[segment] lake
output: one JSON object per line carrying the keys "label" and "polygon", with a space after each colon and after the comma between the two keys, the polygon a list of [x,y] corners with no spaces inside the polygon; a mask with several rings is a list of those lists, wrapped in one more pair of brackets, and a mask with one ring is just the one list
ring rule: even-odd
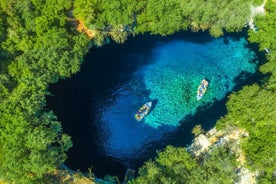
{"label": "lake", "polygon": [[[143,35],[128,39],[125,44],[119,44],[111,43],[100,48],[92,48],[89,53],[85,56],[81,71],[69,79],[63,80],[50,86],[50,91],[53,95],[47,97],[47,107],[52,109],[62,123],[65,132],[71,136],[74,146],[68,151],[68,158],[65,164],[71,169],[85,171],[91,167],[97,178],[106,175],[116,175],[122,179],[127,168],[136,169],[147,160],[156,156],[156,150],[163,150],[166,145],[183,146],[190,144],[193,138],[191,131],[195,125],[201,124],[206,131],[214,126],[215,122],[226,113],[225,103],[227,95],[233,91],[240,89],[243,85],[253,83],[258,77],[256,73],[259,60],[242,35],[228,35],[217,39],[211,38],[207,33],[194,33],[182,32],[166,37]],[[149,114],[140,122],[135,121],[134,115],[141,106],[148,101],[153,101],[153,107]],[[196,98],[196,92],[200,81],[205,78],[210,82],[206,93],[199,102]]]}

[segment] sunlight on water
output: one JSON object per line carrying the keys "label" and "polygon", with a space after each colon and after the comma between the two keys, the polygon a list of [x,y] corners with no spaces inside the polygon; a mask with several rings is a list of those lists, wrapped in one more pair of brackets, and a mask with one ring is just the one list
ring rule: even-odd
{"label": "sunlight on water", "polygon": [[139,94],[137,95],[133,89],[128,85],[121,85],[119,89],[114,92],[112,98],[112,103],[108,105],[105,109],[102,109],[101,122],[103,122],[101,125],[101,129],[105,131],[105,132],[100,139],[105,141],[103,149],[106,155],[112,156],[116,155],[126,160],[123,160],[126,164],[129,157],[134,160],[147,155],[146,150],[152,145],[148,142],[157,141],[165,137],[165,134],[172,131],[175,128],[171,127],[163,127],[158,130],[147,125],[141,122],[135,122],[134,115],[140,100]]}
{"label": "sunlight on water", "polygon": [[[153,64],[144,68],[144,81],[146,88],[150,91],[149,99],[158,99],[156,107],[145,120],[145,123],[153,127],[158,127],[162,125],[178,126],[180,121],[184,119],[186,115],[193,115],[198,107],[214,101],[215,100],[220,100],[225,96],[227,92],[231,91],[235,85],[235,80],[241,73],[254,73],[256,69],[256,63],[251,62],[255,57],[255,53],[244,47],[246,43],[245,39],[233,40],[229,38],[226,45],[223,39],[218,39],[204,44],[190,43],[182,41],[173,41],[167,44],[162,43],[153,50]],[[204,78],[208,79],[209,85],[206,93],[200,101],[196,101],[196,93],[199,83]]]}
{"label": "sunlight on water", "polygon": [[[156,141],[166,140],[170,133],[173,132],[180,123],[188,115],[193,115],[199,107],[210,105],[216,100],[220,100],[225,97],[226,93],[230,92],[236,84],[235,80],[239,77],[239,81],[246,77],[246,74],[255,72],[256,68],[255,56],[254,53],[245,47],[246,43],[245,39],[234,40],[230,38],[223,38],[201,43],[189,42],[181,40],[174,40],[166,43],[162,42],[158,43],[147,56],[142,54],[131,58],[146,58],[149,60],[147,65],[142,65],[132,74],[127,83],[119,83],[115,89],[109,89],[106,96],[96,105],[100,104],[98,111],[99,116],[98,131],[102,135],[97,139],[103,153],[109,156],[115,157],[126,165],[130,164],[134,160],[143,157],[147,158],[148,149],[154,150],[152,147]],[[156,102],[150,113],[141,122],[137,122],[134,118],[135,113],[145,102],[154,100]],[[208,89],[206,93],[200,101],[196,101],[196,94],[198,86],[203,77],[210,81]],[[137,61],[128,58],[128,63]],[[124,77],[124,70],[119,74]]]}

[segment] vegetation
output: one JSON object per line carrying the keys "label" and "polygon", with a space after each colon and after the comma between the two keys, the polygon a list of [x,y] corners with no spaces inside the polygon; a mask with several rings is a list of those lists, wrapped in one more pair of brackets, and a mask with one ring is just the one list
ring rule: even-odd
{"label": "vegetation", "polygon": [[62,132],[61,124],[57,121],[53,112],[44,110],[46,102],[44,97],[47,93],[47,88],[50,83],[56,82],[59,78],[68,77],[79,70],[82,57],[87,50],[88,40],[85,35],[76,32],[70,24],[67,14],[72,7],[72,3],[66,0],[62,1],[58,0],[46,1],[13,0],[13,1],[0,1],[1,27],[0,33],[1,45],[1,53],[0,58],[1,62],[0,85],[0,115],[1,119],[0,124],[0,174],[1,178],[9,182],[22,183],[42,183],[49,179],[52,173],[63,163],[66,158],[66,152],[72,145],[70,137]]}
{"label": "vegetation", "polygon": [[145,183],[149,184],[160,183],[176,184],[181,183],[193,184],[210,183],[229,183],[229,184],[238,179],[236,171],[237,166],[234,155],[230,153],[228,147],[218,147],[214,149],[211,153],[211,155],[207,155],[203,163],[198,163],[191,155],[185,148],[176,148],[169,146],[163,151],[159,153],[156,161],[150,161],[146,162],[144,166],[139,169],[139,177],[130,182],[131,184],[140,183],[138,184]]}
{"label": "vegetation", "polygon": [[193,133],[195,137],[204,132],[204,130],[203,130],[201,125],[197,125],[192,129],[192,133]]}
{"label": "vegetation", "polygon": [[[116,0],[112,1],[90,0],[11,0],[9,1],[0,1],[0,147],[0,179],[12,183],[53,183],[57,180],[54,175],[66,158],[66,152],[72,145],[70,137],[62,132],[62,128],[53,112],[45,110],[45,97],[49,84],[56,82],[60,79],[68,77],[79,71],[83,56],[92,45],[100,46],[108,42],[110,37],[119,43],[123,43],[127,38],[129,34],[138,34],[148,32],[154,34],[167,35],[182,30],[209,30],[212,36],[222,36],[224,31],[235,32],[243,29],[250,17],[250,5],[263,3],[259,0],[223,0],[172,0],[168,1],[146,0]],[[243,140],[242,147],[247,159],[246,165],[253,170],[261,170],[259,180],[264,183],[273,182],[272,172],[276,170],[275,151],[275,128],[276,114],[275,109],[276,71],[276,42],[275,38],[276,22],[276,3],[272,0],[268,0],[266,4],[267,15],[256,18],[257,32],[249,31],[249,41],[260,44],[260,50],[268,49],[267,62],[260,69],[267,77],[262,85],[254,85],[245,87],[240,91],[231,95],[227,104],[228,114],[218,122],[217,127],[222,128],[228,124],[246,129],[250,136]],[[217,148],[201,162],[195,161],[184,148],[178,148],[168,147],[164,152],[160,152],[156,161],[148,161],[139,171],[140,176],[131,183],[197,183],[212,183],[220,179],[221,183],[230,183],[239,177],[235,174],[236,166],[234,156],[227,147]],[[77,21],[83,21],[87,28],[98,31],[91,41],[84,33],[76,31]]]}
{"label": "vegetation", "polygon": [[252,42],[259,43],[260,47],[260,50],[268,49],[270,51],[266,55],[268,61],[260,67],[260,71],[267,75],[265,82],[260,86],[256,84],[244,87],[241,91],[230,95],[227,105],[227,114],[223,119],[219,121],[217,126],[221,128],[230,124],[245,129],[249,132],[249,138],[245,139],[242,144],[243,150],[247,158],[247,166],[251,169],[260,171],[259,181],[262,183],[273,183],[273,173],[276,169],[276,150],[274,149],[276,145],[276,107],[275,103],[276,99],[275,93],[276,87],[276,43],[274,30],[276,29],[276,3],[270,0],[266,3],[266,7],[267,14],[264,16],[257,17],[256,24],[258,31],[256,32],[249,30],[249,40]]}
{"label": "vegetation", "polygon": [[175,31],[184,30],[190,29],[194,31],[205,30],[209,29],[211,34],[214,36],[219,36],[223,34],[223,30],[230,31],[232,32],[241,30],[246,23],[249,18],[250,14],[249,6],[252,1],[244,1],[241,4],[239,0],[216,1],[218,0],[206,1],[199,0],[193,1],[184,1],[180,0],[176,1],[159,2],[154,0],[149,0],[146,7],[146,10],[137,16],[137,21],[138,25],[142,25],[137,28],[137,32],[145,32],[149,31],[155,34],[165,35],[174,33]]}
{"label": "vegetation", "polygon": [[276,40],[274,31],[276,27],[276,6],[275,1],[271,0],[268,0],[265,7],[267,12],[265,16],[258,16],[256,19],[256,25],[258,29],[257,33],[251,30],[249,32],[249,41],[254,43],[258,43],[259,45],[259,49],[263,51],[264,49],[268,49],[268,53],[269,52],[266,56],[268,61],[262,67],[261,65],[260,71],[266,74],[270,74],[267,82],[265,88],[270,90],[272,91],[276,89]]}
{"label": "vegetation", "polygon": [[214,36],[219,36],[223,35],[223,30],[231,32],[240,31],[247,23],[250,18],[250,8],[252,4],[257,2],[250,0],[243,1],[237,0],[223,0],[225,1],[211,0],[207,1],[201,0],[173,0],[160,2],[155,0],[117,0],[111,1],[89,0],[74,0],[74,15],[78,18],[83,20],[90,29],[112,30],[119,26],[123,26],[122,30],[117,32],[117,34],[124,32],[139,34],[139,33],[150,32],[153,34],[169,35],[181,30],[189,30],[196,31],[209,29],[211,34]]}

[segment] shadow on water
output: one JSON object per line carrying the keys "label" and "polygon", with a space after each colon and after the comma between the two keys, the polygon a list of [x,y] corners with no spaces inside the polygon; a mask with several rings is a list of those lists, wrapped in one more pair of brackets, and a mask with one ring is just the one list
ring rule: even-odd
{"label": "shadow on water", "polygon": [[152,99],[152,105],[151,109],[149,113],[149,115],[151,111],[152,112],[154,110],[158,103],[158,99],[154,99],[153,101]]}
{"label": "shadow on water", "polygon": [[[223,117],[227,112],[226,105],[229,95],[234,92],[242,89],[246,85],[251,85],[255,83],[261,85],[265,77],[265,75],[258,71],[255,74],[243,72],[234,79],[236,85],[233,88],[232,92],[228,92],[222,100],[216,100],[211,104],[207,104],[204,106],[199,106],[196,111],[195,115],[189,115],[183,118],[183,119],[180,123],[180,127],[173,134],[167,142],[166,145],[172,145],[178,147],[183,147],[189,145],[194,137],[192,130],[195,126],[200,124],[205,131],[209,130],[215,126],[216,121]],[[262,52],[257,55],[259,62],[259,67],[264,61],[264,56]],[[164,149],[165,147],[161,148]]]}
{"label": "shadow on water", "polygon": [[[94,98],[102,98],[103,93],[121,84],[127,84],[129,79],[138,68],[149,64],[150,58],[136,58],[141,52],[145,56],[149,56],[153,48],[160,42],[166,43],[174,39],[179,39],[192,42],[201,43],[212,41],[212,38],[206,33],[197,33],[181,32],[168,37],[154,36],[148,34],[136,36],[135,38],[130,38],[125,44],[118,44],[112,43],[100,48],[92,48],[87,56],[84,57],[84,62],[81,67],[81,71],[69,79],[59,81],[59,82],[50,86],[49,90],[54,96],[47,96],[47,108],[52,109],[62,123],[64,132],[71,136],[74,146],[68,151],[68,158],[65,163],[71,169],[85,171],[91,167],[97,177],[102,177],[107,174],[116,175],[122,180],[127,167],[120,161],[100,153],[96,144],[97,136],[102,133],[97,131],[96,126],[91,126],[92,121],[95,125],[99,118],[95,116],[91,116],[91,111],[96,113],[98,106],[91,106],[91,100]],[[198,124],[202,124],[203,129],[207,130],[214,126],[215,122],[226,113],[225,103],[227,99],[226,97],[219,101],[215,101],[211,106],[198,108],[195,115],[186,117],[185,120],[181,121],[181,125],[171,136],[163,135],[169,139],[162,141],[157,141],[147,146],[151,148],[149,152],[143,153],[143,157],[137,160],[132,160],[136,167],[135,169],[140,166],[147,160],[156,156],[156,150],[164,149],[166,145],[183,146],[190,144],[193,137],[191,131],[194,126]],[[246,74],[243,74],[235,79],[236,84],[234,91],[241,89],[241,85],[250,84],[258,81],[262,75],[257,73],[253,75],[247,80],[243,80]],[[133,82],[129,84],[129,88],[140,89],[145,89],[144,84],[140,82]],[[150,91],[142,91],[141,95],[147,102]],[[153,105],[152,112],[158,104],[158,99],[152,99]],[[172,129],[169,127],[161,126],[159,130]],[[237,39],[243,35],[234,34]],[[262,56],[258,60],[263,62]],[[131,54],[126,56],[126,52]]]}
{"label": "shadow on water", "polygon": [[[143,55],[150,55],[149,53],[156,43],[156,39],[159,39],[159,36],[154,37],[149,35],[139,36],[133,39],[130,39],[123,45],[112,43],[100,48],[92,48],[88,55],[84,57],[84,62],[81,67],[81,71],[67,80],[61,80],[57,83],[50,86],[49,91],[54,95],[50,96],[47,96],[47,109],[53,110],[62,124],[64,132],[70,135],[73,142],[73,146],[68,152],[68,158],[65,163],[70,168],[76,170],[87,171],[88,168],[92,167],[92,171],[97,174],[98,177],[102,177],[107,174],[116,175],[120,178],[123,178],[126,166],[116,159],[106,156],[100,153],[96,144],[95,145],[96,136],[99,134],[94,126],[90,126],[91,122],[97,122],[97,116],[91,116],[91,112],[97,112],[97,106],[91,107],[91,98],[100,98],[104,91],[116,87],[120,83],[128,82],[129,76],[140,67],[148,64],[149,58],[142,58],[138,59],[132,58],[139,53],[147,53]],[[124,59],[127,52],[133,54]],[[121,71],[124,71],[124,75],[120,75]],[[140,86],[142,90],[145,87]],[[144,97],[148,96],[143,93]],[[135,59],[135,63],[131,61]],[[143,160],[146,161],[148,157]]]}

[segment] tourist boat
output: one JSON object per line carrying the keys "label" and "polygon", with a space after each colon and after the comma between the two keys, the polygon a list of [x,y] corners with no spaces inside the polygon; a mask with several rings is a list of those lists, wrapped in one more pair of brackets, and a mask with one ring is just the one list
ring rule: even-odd
{"label": "tourist boat", "polygon": [[152,102],[148,102],[142,106],[135,115],[135,119],[138,121],[140,121],[147,115],[151,108],[152,104]]}
{"label": "tourist boat", "polygon": [[209,82],[205,79],[203,79],[200,84],[197,91],[197,100],[200,100],[202,98],[206,91],[209,84]]}

